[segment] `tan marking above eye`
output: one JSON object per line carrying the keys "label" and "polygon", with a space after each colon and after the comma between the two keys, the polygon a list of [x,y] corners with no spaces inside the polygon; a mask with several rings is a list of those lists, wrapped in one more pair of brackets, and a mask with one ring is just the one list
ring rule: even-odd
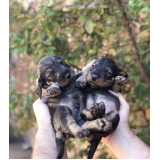
{"label": "tan marking above eye", "polygon": [[53,69],[52,68],[48,68],[46,71],[45,76],[47,76],[47,78],[52,71],[53,73]]}
{"label": "tan marking above eye", "polygon": [[54,70],[52,68],[48,68],[46,71],[46,72],[50,72]]}
{"label": "tan marking above eye", "polygon": [[112,73],[112,70],[111,69],[107,67],[106,70],[107,71],[111,73]]}
{"label": "tan marking above eye", "polygon": [[119,74],[119,75],[126,76],[126,73],[123,71],[122,70]]}
{"label": "tan marking above eye", "polygon": [[45,82],[49,85],[51,85],[55,82],[47,82],[49,81]]}
{"label": "tan marking above eye", "polygon": [[95,63],[96,66],[100,64],[99,63],[98,61],[96,62]]}
{"label": "tan marking above eye", "polygon": [[58,63],[63,63],[63,61],[64,60],[60,59],[59,58]]}

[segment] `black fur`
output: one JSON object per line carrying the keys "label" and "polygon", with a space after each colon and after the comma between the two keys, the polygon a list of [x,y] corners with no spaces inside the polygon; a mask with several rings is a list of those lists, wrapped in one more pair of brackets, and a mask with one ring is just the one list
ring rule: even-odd
{"label": "black fur", "polygon": [[[64,144],[65,140],[71,137],[76,137],[81,138],[89,135],[89,130],[101,131],[105,130],[105,125],[109,123],[102,119],[98,119],[92,122],[92,121],[86,123],[81,117],[80,115],[83,110],[85,106],[85,99],[84,94],[81,89],[75,86],[75,82],[79,75],[76,75],[74,71],[59,57],[53,56],[46,56],[39,62],[38,67],[37,93],[41,99],[42,93],[42,89],[44,89],[44,93],[49,97],[46,104],[48,105],[50,111],[51,117],[51,122],[56,134],[56,140],[58,152],[57,158],[62,158],[64,151]],[[105,124],[103,126],[99,126],[101,121]]]}
{"label": "black fur", "polygon": [[[102,137],[105,137],[113,133],[116,129],[118,125],[120,118],[118,111],[119,111],[120,103],[118,98],[109,92],[108,91],[109,89],[118,92],[120,91],[123,84],[128,83],[128,77],[127,73],[120,69],[113,60],[108,58],[102,57],[98,57],[90,63],[82,70],[81,75],[76,81],[76,85],[79,87],[83,87],[84,89],[86,100],[86,111],[88,110],[95,109],[99,109],[104,104],[105,110],[106,108],[105,113],[102,117],[103,117],[109,122],[111,122],[112,126],[107,131],[91,132],[92,133],[94,138],[90,141],[91,145],[88,155],[88,157],[90,160],[93,156],[100,141]],[[87,120],[87,115],[88,114],[81,114],[83,119]],[[98,118],[94,116],[93,115],[92,119]],[[95,103],[95,107],[90,108]],[[97,111],[95,110],[96,111],[91,113],[93,114]],[[92,118],[88,117],[88,120]],[[85,88],[84,88],[84,84],[85,84]],[[103,103],[100,102],[102,101]]]}

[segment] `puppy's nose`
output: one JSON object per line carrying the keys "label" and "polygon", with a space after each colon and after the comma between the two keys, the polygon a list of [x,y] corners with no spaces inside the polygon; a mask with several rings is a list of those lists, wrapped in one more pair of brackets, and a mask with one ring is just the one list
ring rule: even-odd
{"label": "puppy's nose", "polygon": [[66,78],[70,79],[71,75],[70,76],[70,71],[66,71],[65,74],[65,78]]}
{"label": "puppy's nose", "polygon": [[98,75],[96,74],[92,74],[92,79],[94,82],[97,78],[98,80]]}

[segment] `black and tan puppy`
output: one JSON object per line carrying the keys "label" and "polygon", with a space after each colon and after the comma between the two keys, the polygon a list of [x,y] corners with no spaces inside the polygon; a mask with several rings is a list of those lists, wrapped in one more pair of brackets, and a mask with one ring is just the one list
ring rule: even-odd
{"label": "black and tan puppy", "polygon": [[75,80],[78,78],[74,70],[59,57],[55,56],[46,56],[39,61],[38,68],[37,91],[37,93],[41,99],[43,89],[44,94],[49,97],[46,104],[47,104],[50,110],[51,118],[51,122],[56,134],[56,141],[58,152],[57,158],[62,158],[64,151],[64,144],[65,140],[71,137],[76,137],[80,138],[89,135],[90,131],[107,131],[111,128],[111,123],[104,118],[100,118],[89,121],[85,121],[81,118],[80,114],[84,108],[84,94],[81,89],[75,86]]}
{"label": "black and tan puppy", "polygon": [[119,111],[120,103],[118,98],[109,92],[107,91],[110,89],[116,92],[120,91],[123,84],[125,84],[129,82],[127,73],[120,69],[118,67],[114,61],[108,58],[102,57],[98,57],[91,62],[83,68],[81,75],[76,81],[76,85],[79,87],[85,87],[86,107],[87,108],[82,111],[82,117],[86,120],[93,120],[100,117],[105,117],[106,119],[107,120],[111,122],[112,126],[107,132],[92,132],[94,137],[91,141],[91,145],[90,150],[88,156],[89,159],[93,157],[95,151],[102,137],[105,137],[114,132],[118,125],[120,119],[118,111]]}

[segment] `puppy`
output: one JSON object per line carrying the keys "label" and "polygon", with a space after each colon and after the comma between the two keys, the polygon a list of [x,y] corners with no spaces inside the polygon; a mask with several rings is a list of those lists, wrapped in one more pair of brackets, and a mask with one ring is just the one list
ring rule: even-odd
{"label": "puppy", "polygon": [[94,60],[84,67],[81,73],[81,75],[76,81],[76,86],[80,87],[85,88],[86,105],[86,109],[83,110],[81,114],[82,118],[86,120],[86,121],[91,120],[102,117],[105,117],[106,120],[111,122],[112,126],[107,132],[90,132],[94,135],[91,141],[91,145],[90,150],[88,154],[88,158],[91,159],[93,156],[100,141],[102,137],[105,137],[109,135],[114,132],[118,125],[120,119],[118,111],[119,111],[120,103],[118,98],[109,92],[108,93],[109,88],[115,92],[119,92],[121,89],[122,85],[128,83],[129,81],[127,73],[120,69],[113,60],[103,57],[99,57],[94,59]]}
{"label": "puppy", "polygon": [[74,70],[59,57],[55,56],[46,56],[39,61],[38,68],[37,91],[37,93],[41,99],[43,89],[44,94],[49,97],[46,104],[48,105],[50,111],[51,117],[51,122],[56,134],[56,141],[58,153],[57,159],[62,158],[64,151],[64,146],[65,140],[71,137],[76,137],[81,138],[89,135],[90,131],[102,131],[106,132],[110,129],[111,125],[110,121],[108,121],[104,118],[100,118],[89,121],[85,121],[81,118],[80,114],[81,114],[84,108],[84,94],[81,89],[75,86],[75,81],[78,77],[74,71]]}

